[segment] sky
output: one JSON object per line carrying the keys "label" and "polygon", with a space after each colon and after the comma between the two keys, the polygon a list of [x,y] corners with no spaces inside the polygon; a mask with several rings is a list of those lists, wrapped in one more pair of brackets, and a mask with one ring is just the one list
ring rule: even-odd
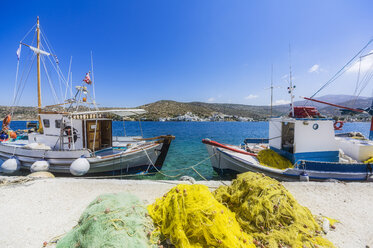
{"label": "sky", "polygon": [[[133,107],[159,100],[172,100],[186,102],[195,101],[257,105],[269,105],[270,99],[271,68],[273,64],[274,104],[286,103],[290,100],[287,92],[289,68],[291,64],[296,96],[311,96],[367,43],[373,38],[373,1],[314,0],[310,1],[282,0],[245,1],[233,0],[178,0],[74,1],[16,1],[0,0],[0,84],[3,90],[0,105],[12,105],[17,63],[16,51],[21,40],[34,24],[39,15],[42,32],[47,38],[58,58],[61,70],[67,78],[71,57],[72,85],[81,85],[85,74],[91,70],[91,50],[93,58],[96,101],[102,106]],[[355,64],[342,76],[318,94],[353,94],[360,69],[360,78],[373,67],[373,56],[367,56],[360,64]],[[18,105],[36,106],[36,66],[33,65]],[[56,103],[45,73],[42,67],[42,100],[44,105]],[[19,74],[26,68],[31,53],[27,47],[22,47]],[[64,98],[64,87],[60,88],[57,76],[49,75],[59,97]],[[360,94],[371,97],[373,87],[369,85]],[[34,30],[22,41],[31,44]],[[372,44],[365,49],[366,54],[373,50]],[[53,69],[50,63],[47,70],[52,75]],[[291,48],[289,57],[289,43]]]}

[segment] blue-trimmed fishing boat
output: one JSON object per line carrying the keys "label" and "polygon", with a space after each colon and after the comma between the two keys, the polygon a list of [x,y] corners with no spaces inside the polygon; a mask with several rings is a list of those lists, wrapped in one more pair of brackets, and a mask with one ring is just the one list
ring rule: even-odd
{"label": "blue-trimmed fishing boat", "polygon": [[[365,181],[373,179],[372,163],[363,163],[373,157],[373,142],[355,134],[349,134],[335,135],[334,130],[334,121],[329,119],[313,118],[295,118],[283,117],[281,118],[274,118],[269,121],[269,138],[263,139],[245,139],[243,145],[239,146],[221,144],[217,142],[206,139],[202,141],[206,146],[211,158],[210,158],[213,169],[220,174],[235,173],[240,173],[250,171],[263,173],[280,180],[289,181],[309,180],[320,181],[326,180],[357,181]],[[293,165],[293,168],[280,169],[274,168],[260,163],[257,157],[258,153],[264,149],[271,149],[277,153],[290,160]],[[349,149],[342,150],[342,147]]]}
{"label": "blue-trimmed fishing boat", "polygon": [[[290,69],[290,85],[287,89],[291,100],[289,116],[274,118],[269,119],[269,137],[261,139],[253,138],[245,139],[241,146],[228,145],[207,139],[202,140],[208,151],[213,169],[220,174],[232,173],[240,173],[250,171],[263,173],[280,180],[291,181],[306,181],[310,180],[319,181],[330,180],[353,181],[373,181],[373,119],[372,117],[369,139],[365,138],[362,134],[355,132],[349,133],[335,134],[335,130],[341,130],[343,122],[325,118],[313,106],[302,106],[294,107],[293,100],[293,91],[295,87],[292,83]],[[360,113],[373,116],[373,103],[367,109],[356,109],[326,102],[315,99],[315,95],[341,75],[353,65],[353,60],[359,56],[359,63],[367,56],[373,55],[373,52],[361,55],[373,41],[373,39],[356,55],[323,86],[310,98],[303,97],[306,100],[325,104],[339,108],[342,113]],[[259,163],[258,154],[264,149],[270,149],[290,161],[292,166],[280,170],[277,166]],[[367,73],[360,81],[358,76],[357,89],[363,90],[371,77]]]}

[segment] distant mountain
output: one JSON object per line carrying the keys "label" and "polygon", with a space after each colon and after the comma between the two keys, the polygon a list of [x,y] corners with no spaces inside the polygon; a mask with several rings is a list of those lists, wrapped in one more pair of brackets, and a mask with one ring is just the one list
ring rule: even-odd
{"label": "distant mountain", "polygon": [[[270,116],[270,106],[245,105],[241,104],[217,103],[191,102],[180,102],[168,100],[163,100],[143,105],[138,107],[147,110],[147,114],[143,116],[150,120],[158,120],[159,118],[174,117],[190,112],[201,117],[206,117],[210,116],[214,113],[219,113],[227,115],[249,117],[256,119],[264,119]],[[319,100],[354,108],[365,108],[370,106],[373,98],[367,97],[359,97],[357,98],[350,95],[326,95],[315,98]],[[316,106],[322,114],[329,116],[336,116],[340,115],[339,109],[335,107],[309,101],[298,101],[294,102],[295,106]],[[14,120],[35,120],[37,117],[37,109],[34,107],[15,107],[13,117]],[[290,110],[289,104],[273,106],[273,115],[278,116],[287,114]],[[11,111],[10,107],[4,106],[0,106],[0,119]]]}
{"label": "distant mountain", "polygon": [[[217,103],[192,102],[184,103],[173,101],[163,100],[144,105],[139,107],[146,109],[148,111],[147,118],[152,119],[171,117],[182,115],[188,112],[191,112],[201,117],[205,117],[209,116],[213,113],[220,113],[228,115],[235,115],[245,117],[250,117],[256,119],[262,119],[270,116],[270,106],[247,105],[239,104]],[[315,99],[348,107],[355,108],[365,108],[370,106],[372,98],[368,97],[356,97],[349,95],[327,95],[315,98]],[[338,108],[315,102],[303,100],[303,101],[294,101],[294,106],[315,106],[323,114],[329,116],[338,116],[340,113]],[[287,114],[290,110],[289,104],[279,105],[273,106],[273,115],[276,116]]]}
{"label": "distant mountain", "polygon": [[[366,108],[370,106],[373,98],[369,97],[364,97],[362,96],[358,97],[350,95],[326,95],[324,96],[314,98],[321,101],[322,101],[339,105],[346,107],[355,108]],[[339,108],[307,100],[302,100],[300,101],[295,101],[293,106],[313,106],[317,108],[321,113],[325,115],[330,116],[340,115]],[[274,107],[277,111],[282,112],[289,111],[289,105],[287,104],[285,105],[279,105]]]}

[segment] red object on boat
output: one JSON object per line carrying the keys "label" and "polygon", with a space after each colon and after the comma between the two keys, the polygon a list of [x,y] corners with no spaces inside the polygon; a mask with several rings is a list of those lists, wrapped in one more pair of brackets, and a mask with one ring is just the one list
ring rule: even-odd
{"label": "red object on boat", "polygon": [[336,121],[333,126],[334,126],[334,130],[342,130],[342,128],[344,124],[344,122],[340,121]]}
{"label": "red object on boat", "polygon": [[203,138],[202,143],[207,144],[218,147],[222,148],[239,153],[252,156],[257,156],[257,154],[246,152],[247,151],[237,149],[230,147],[227,146],[222,144],[215,141],[210,140],[206,139],[204,139]]}
{"label": "red object on boat", "polygon": [[[317,111],[316,107],[302,106],[296,106],[298,107],[294,107],[294,117],[297,118],[315,118],[322,117],[318,110]],[[291,113],[289,115],[291,118]]]}

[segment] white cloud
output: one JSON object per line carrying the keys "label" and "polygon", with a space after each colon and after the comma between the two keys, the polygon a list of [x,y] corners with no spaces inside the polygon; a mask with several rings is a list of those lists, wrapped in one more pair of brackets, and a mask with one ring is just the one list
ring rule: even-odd
{"label": "white cloud", "polygon": [[312,66],[308,71],[310,73],[319,73],[321,71],[320,66],[321,65],[316,64]]}
{"label": "white cloud", "polygon": [[244,98],[248,100],[254,99],[259,97],[257,96],[259,95],[255,95],[251,94],[247,96]]}
{"label": "white cloud", "polygon": [[209,102],[214,102],[215,100],[215,98],[211,97],[206,101]]}
{"label": "white cloud", "polygon": [[276,100],[273,104],[275,105],[279,105],[288,104],[291,102],[289,100],[279,99],[281,100]]}
{"label": "white cloud", "polygon": [[[373,55],[369,55],[369,56],[361,58],[362,59],[357,61],[346,71],[352,73],[356,73],[360,71],[362,73],[366,72],[372,69],[373,69]],[[373,50],[369,52],[369,53],[373,53]]]}

